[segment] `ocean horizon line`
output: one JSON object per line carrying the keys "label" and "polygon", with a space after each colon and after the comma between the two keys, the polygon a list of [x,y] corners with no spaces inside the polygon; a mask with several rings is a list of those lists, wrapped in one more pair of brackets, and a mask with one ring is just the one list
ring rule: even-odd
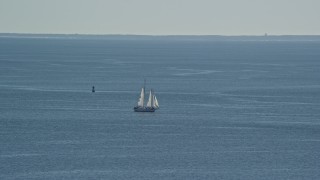
{"label": "ocean horizon line", "polygon": [[234,40],[239,41],[243,40],[244,41],[248,40],[249,41],[320,41],[320,35],[275,35],[271,34],[255,35],[191,35],[193,34],[187,35],[160,35],[138,34],[81,34],[75,33],[71,34],[49,33],[0,33],[0,38],[54,38],[59,39],[63,38],[72,39],[115,39],[113,40],[119,39],[135,40],[142,39],[147,40],[162,39],[185,40]]}

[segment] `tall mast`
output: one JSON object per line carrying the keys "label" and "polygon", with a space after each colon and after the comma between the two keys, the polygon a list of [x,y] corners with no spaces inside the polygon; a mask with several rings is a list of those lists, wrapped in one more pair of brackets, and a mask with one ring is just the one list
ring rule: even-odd
{"label": "tall mast", "polygon": [[[146,83],[146,79],[144,79],[144,84],[143,93],[145,97],[145,89]],[[143,106],[144,106],[144,105],[143,104]]]}
{"label": "tall mast", "polygon": [[151,98],[151,105],[153,108],[153,95],[154,97],[153,89],[151,89],[151,95],[152,93]]}

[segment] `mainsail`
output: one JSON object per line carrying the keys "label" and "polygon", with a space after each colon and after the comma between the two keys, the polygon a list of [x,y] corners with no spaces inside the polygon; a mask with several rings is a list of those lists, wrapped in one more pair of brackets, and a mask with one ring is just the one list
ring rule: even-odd
{"label": "mainsail", "polygon": [[138,107],[139,106],[143,107],[144,105],[144,88],[142,88],[140,96],[138,103]]}
{"label": "mainsail", "polygon": [[159,106],[156,96],[154,94],[153,99],[153,107],[158,109],[159,107]]}
{"label": "mainsail", "polygon": [[150,89],[148,104],[147,102],[147,107],[152,107],[153,103],[153,99],[152,96],[153,98],[152,92]]}

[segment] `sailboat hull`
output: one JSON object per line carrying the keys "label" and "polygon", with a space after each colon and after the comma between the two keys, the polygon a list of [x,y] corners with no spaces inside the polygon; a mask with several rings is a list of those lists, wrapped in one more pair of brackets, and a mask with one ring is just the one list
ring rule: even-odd
{"label": "sailboat hull", "polygon": [[151,107],[143,107],[139,106],[141,107],[137,106],[135,108],[134,106],[134,111],[137,112],[155,112],[156,109]]}

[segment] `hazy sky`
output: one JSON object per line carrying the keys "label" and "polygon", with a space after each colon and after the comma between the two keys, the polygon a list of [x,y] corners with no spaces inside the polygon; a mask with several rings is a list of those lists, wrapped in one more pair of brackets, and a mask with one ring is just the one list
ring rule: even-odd
{"label": "hazy sky", "polygon": [[179,34],[183,35],[188,34],[203,35],[201,34],[224,35],[260,35],[265,33],[272,34],[308,34],[320,35],[320,0],[0,0],[0,32],[29,33],[58,33],[101,34],[149,34],[156,35]]}

